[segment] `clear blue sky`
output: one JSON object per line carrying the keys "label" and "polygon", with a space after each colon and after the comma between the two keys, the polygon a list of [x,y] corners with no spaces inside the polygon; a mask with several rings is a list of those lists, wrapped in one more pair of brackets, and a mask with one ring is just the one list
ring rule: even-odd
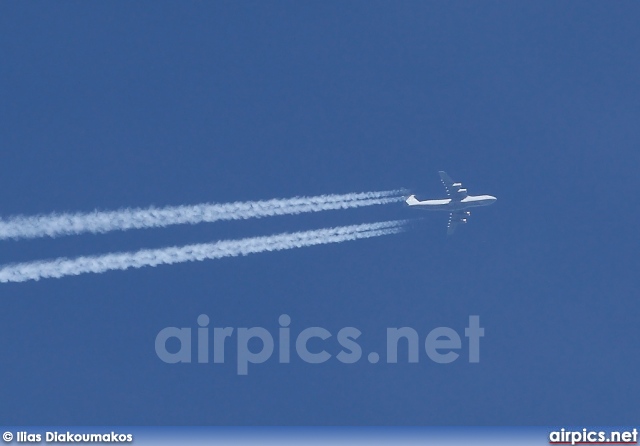
{"label": "clear blue sky", "polygon": [[[637,422],[640,391],[638,353],[638,169],[640,165],[640,5],[636,2],[364,2],[3,2],[0,6],[0,203],[2,216],[142,206],[234,201],[408,187],[421,198],[443,196],[436,171],[445,170],[473,192],[497,195],[497,204],[477,211],[453,237],[446,237],[446,215],[431,214],[404,235],[246,257],[0,286],[1,419],[7,424],[363,424],[416,425],[463,424],[620,424]],[[419,364],[343,364],[267,363],[251,368],[248,376],[236,376],[232,355],[226,364],[164,364],[154,353],[154,337],[164,326],[194,327],[201,313],[211,316],[211,326],[278,328],[279,314],[291,315],[293,331],[318,324],[334,332],[347,325],[359,328],[364,352],[383,349],[385,327],[410,326],[423,338],[433,327],[448,326],[462,333],[469,315],[479,315],[485,331],[479,363],[433,364],[422,353]],[[417,216],[401,205],[231,223],[1,243],[1,263],[166,246]]]}

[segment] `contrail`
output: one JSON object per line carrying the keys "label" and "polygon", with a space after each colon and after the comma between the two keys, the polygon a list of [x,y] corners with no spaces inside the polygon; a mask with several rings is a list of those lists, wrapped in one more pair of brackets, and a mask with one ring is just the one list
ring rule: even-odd
{"label": "contrail", "polygon": [[275,251],[375,237],[402,232],[406,221],[401,220],[337,227],[333,228],[281,234],[276,235],[223,241],[205,244],[196,244],[179,247],[171,247],[133,252],[113,253],[97,256],[86,256],[73,259],[61,258],[48,261],[39,261],[9,265],[0,267],[0,282],[21,282],[46,278],[56,278],[87,273],[101,273],[112,270],[121,270],[166,264],[170,264],[245,255],[269,251]]}
{"label": "contrail", "polygon": [[402,190],[326,195],[310,197],[299,197],[249,202],[238,202],[223,204],[207,203],[203,204],[157,208],[137,208],[112,211],[96,211],[88,213],[71,213],[29,216],[15,216],[4,220],[0,218],[0,240],[46,237],[54,237],[87,233],[105,233],[110,231],[160,227],[182,224],[194,224],[224,220],[236,220],[281,215],[286,215],[378,205],[401,201]]}

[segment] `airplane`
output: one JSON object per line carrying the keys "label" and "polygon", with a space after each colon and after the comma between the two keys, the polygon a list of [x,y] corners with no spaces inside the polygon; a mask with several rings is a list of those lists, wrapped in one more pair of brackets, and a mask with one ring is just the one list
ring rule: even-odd
{"label": "airplane", "polygon": [[486,195],[472,196],[467,194],[467,189],[462,187],[462,183],[457,183],[452,180],[447,173],[443,171],[439,171],[440,178],[445,187],[449,198],[445,199],[441,199],[420,201],[414,195],[410,195],[406,200],[406,204],[410,206],[414,206],[419,209],[438,211],[445,211],[450,212],[447,230],[448,235],[453,234],[458,224],[462,224],[467,223],[467,219],[471,213],[465,209],[473,207],[484,206],[492,204],[498,199],[490,195]]}

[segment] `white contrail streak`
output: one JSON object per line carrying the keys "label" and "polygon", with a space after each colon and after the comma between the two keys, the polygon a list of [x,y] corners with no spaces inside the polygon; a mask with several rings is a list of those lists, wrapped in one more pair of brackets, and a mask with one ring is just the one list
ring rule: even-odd
{"label": "white contrail streak", "polygon": [[352,208],[391,203],[401,201],[402,190],[389,191],[326,195],[311,197],[296,197],[288,199],[277,199],[249,202],[238,202],[223,204],[207,203],[203,204],[157,208],[137,208],[112,211],[96,211],[89,213],[73,213],[27,216],[17,216],[6,219],[0,219],[0,240],[7,239],[37,238],[46,236],[53,237],[86,233],[105,233],[110,231],[160,227],[182,224],[194,224],[224,220],[234,220]]}
{"label": "white contrail streak", "polygon": [[275,251],[375,237],[402,232],[406,221],[390,221],[376,223],[346,226],[301,232],[285,233],[276,235],[223,241],[205,244],[196,244],[179,247],[171,247],[133,252],[113,253],[97,256],[78,257],[74,259],[60,258],[48,261],[39,261],[9,265],[0,267],[0,282],[21,282],[46,278],[56,278],[87,273],[101,273],[112,270],[121,270],[166,264],[170,264],[245,255],[269,251]]}

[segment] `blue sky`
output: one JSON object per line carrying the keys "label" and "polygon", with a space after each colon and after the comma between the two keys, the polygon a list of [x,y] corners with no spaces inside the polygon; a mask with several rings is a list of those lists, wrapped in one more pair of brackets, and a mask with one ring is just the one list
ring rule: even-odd
{"label": "blue sky", "polygon": [[[639,313],[637,245],[640,90],[640,6],[635,2],[153,2],[6,3],[0,4],[0,142],[1,214],[9,215],[188,204],[408,188],[421,198],[444,196],[436,171],[444,170],[474,193],[496,195],[497,204],[477,211],[453,237],[446,237],[446,215],[430,214],[402,235],[269,254],[0,286],[2,354],[0,418],[7,424],[407,425],[618,424],[637,422]],[[364,352],[382,349],[386,327],[410,326],[424,338],[433,327],[448,326],[463,334],[469,315],[479,315],[484,329],[480,363],[433,364],[422,354],[419,364],[346,364],[265,363],[252,368],[248,376],[236,376],[232,353],[227,364],[164,364],[154,353],[154,338],[164,326],[196,327],[196,317],[204,312],[215,326],[265,327],[276,333],[280,314],[291,315],[293,331],[317,325],[335,332],[348,325],[361,329]],[[310,215],[61,238],[2,242],[1,263],[168,246],[418,216],[400,204]]]}

